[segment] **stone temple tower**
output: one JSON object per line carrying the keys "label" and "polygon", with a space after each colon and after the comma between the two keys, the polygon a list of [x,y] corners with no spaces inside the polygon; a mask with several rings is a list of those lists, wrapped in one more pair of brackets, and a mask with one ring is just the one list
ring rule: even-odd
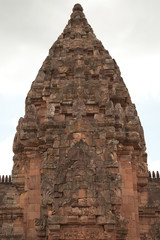
{"label": "stone temple tower", "polygon": [[70,19],[62,34],[49,50],[49,54],[39,71],[37,76],[31,87],[26,99],[25,116],[19,120],[13,146],[14,154],[14,165],[12,173],[12,180],[1,178],[0,183],[0,239],[41,240],[139,240],[160,239],[159,220],[160,210],[159,175],[151,177],[148,172],[143,131],[135,106],[131,101],[128,91],[121,76],[119,68],[114,60],[96,37],[84,14],[81,5],[75,4]]}

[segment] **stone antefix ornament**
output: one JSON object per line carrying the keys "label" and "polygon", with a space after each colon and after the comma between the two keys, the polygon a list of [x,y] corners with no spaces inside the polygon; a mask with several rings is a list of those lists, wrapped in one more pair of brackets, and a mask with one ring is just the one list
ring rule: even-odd
{"label": "stone antefix ornament", "polygon": [[128,91],[120,74],[120,70],[115,61],[104,48],[102,44],[96,37],[86,19],[81,6],[76,4],[68,24],[58,39],[53,45],[36,78],[31,87],[26,99],[26,109],[25,116],[19,120],[13,148],[14,152],[14,165],[11,178],[0,178],[0,239],[36,240],[126,240],[159,239],[160,194],[159,173],[152,175],[148,173],[147,160],[143,130],[134,105],[131,101]]}

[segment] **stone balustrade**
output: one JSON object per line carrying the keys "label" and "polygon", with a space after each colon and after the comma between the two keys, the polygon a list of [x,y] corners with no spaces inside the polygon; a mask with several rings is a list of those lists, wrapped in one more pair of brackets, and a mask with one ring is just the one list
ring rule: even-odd
{"label": "stone balustrade", "polygon": [[11,184],[12,183],[12,179],[11,175],[0,175],[0,184]]}
{"label": "stone balustrade", "polygon": [[157,172],[153,171],[151,172],[150,170],[149,173],[149,178],[152,179],[160,179],[160,176],[159,171],[155,171]]}
{"label": "stone balustrade", "polygon": [[[1,183],[5,184],[12,183],[12,176],[10,175],[0,175],[0,184],[3,184]],[[159,171],[149,171],[149,178],[152,179],[160,179],[160,175]]]}

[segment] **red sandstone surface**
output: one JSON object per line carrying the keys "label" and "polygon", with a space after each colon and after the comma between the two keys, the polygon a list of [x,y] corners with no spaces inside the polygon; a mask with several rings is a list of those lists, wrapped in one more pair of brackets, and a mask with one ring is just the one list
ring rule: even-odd
{"label": "red sandstone surface", "polygon": [[69,21],[63,32],[51,48],[47,57],[39,71],[37,76],[31,87],[26,99],[25,117],[19,120],[13,146],[14,154],[14,165],[12,173],[12,179],[0,179],[0,239],[55,240],[67,240],[71,239],[84,240],[147,240],[151,239],[156,240],[160,239],[160,185],[159,174],[151,176],[148,172],[143,131],[135,106],[131,101],[128,91],[121,76],[119,68],[114,60],[96,37],[84,14],[81,6],[77,3],[74,7]]}

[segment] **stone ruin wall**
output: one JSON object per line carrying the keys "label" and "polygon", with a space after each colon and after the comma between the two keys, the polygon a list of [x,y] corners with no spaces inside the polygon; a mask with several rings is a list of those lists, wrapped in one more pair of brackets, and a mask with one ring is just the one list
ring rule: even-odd
{"label": "stone ruin wall", "polygon": [[[142,240],[148,239],[153,240],[151,239],[157,240],[155,239],[160,239],[160,192],[160,178],[158,170],[155,174],[154,170],[151,174],[151,172],[149,172],[149,179],[147,186],[143,191],[143,192],[146,191],[147,193],[147,200],[146,204],[143,204],[143,201],[139,207],[139,216],[141,224],[141,231],[144,233],[140,235]],[[141,196],[143,194],[141,190],[140,192]]]}
{"label": "stone ruin wall", "polygon": [[[19,201],[19,193],[17,190],[20,186],[12,182],[11,176],[0,176],[0,235],[1,239],[28,239],[21,236],[24,235],[24,222],[23,218],[24,214],[23,209],[19,207],[19,204],[17,204]],[[149,172],[149,176],[147,188],[148,198],[148,203],[144,206],[141,205],[139,208],[139,217],[141,220],[141,229],[144,234],[142,234],[140,239],[144,240],[149,239],[159,239],[159,227],[160,221],[159,223],[160,209],[160,176],[158,171],[156,172]],[[148,232],[149,226],[153,226],[150,230],[150,235]]]}
{"label": "stone ruin wall", "polygon": [[1,240],[6,239],[11,239],[9,240],[16,239],[21,239],[22,235],[24,231],[23,218],[23,211],[19,204],[20,193],[18,190],[18,185],[13,184],[11,177],[12,176],[0,176],[0,238]]}
{"label": "stone ruin wall", "polygon": [[159,228],[160,203],[159,188],[159,174],[155,177],[148,172],[143,131],[135,106],[131,101],[128,91],[121,76],[119,68],[114,60],[96,37],[86,19],[81,6],[76,4],[68,24],[61,35],[51,48],[48,55],[31,87],[26,99],[25,117],[19,120],[13,146],[14,152],[12,178],[1,178],[0,187],[0,239],[36,239],[41,240],[62,239],[67,240],[71,239],[120,240],[156,240],[160,237]]}

